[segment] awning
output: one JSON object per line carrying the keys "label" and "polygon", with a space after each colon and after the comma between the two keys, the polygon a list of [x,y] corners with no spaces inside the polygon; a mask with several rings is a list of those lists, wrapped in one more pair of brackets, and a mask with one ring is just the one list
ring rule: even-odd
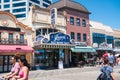
{"label": "awning", "polygon": [[0,45],[0,52],[33,52],[34,51],[32,47],[25,45]]}
{"label": "awning", "polygon": [[104,51],[108,50],[112,50],[111,51],[114,49],[110,48],[96,48],[96,50],[106,50]]}
{"label": "awning", "polygon": [[112,51],[119,52],[120,52],[120,48],[116,48]]}
{"label": "awning", "polygon": [[71,51],[74,52],[96,52],[96,50],[94,48],[90,47],[82,47],[78,46],[74,48],[71,48]]}

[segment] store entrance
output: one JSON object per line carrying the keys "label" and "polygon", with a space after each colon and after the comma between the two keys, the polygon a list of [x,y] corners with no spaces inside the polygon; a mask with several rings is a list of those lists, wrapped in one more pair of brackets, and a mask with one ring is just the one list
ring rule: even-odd
{"label": "store entrance", "polygon": [[0,73],[7,72],[9,72],[11,69],[12,65],[10,61],[10,60],[12,56],[8,55],[10,56],[6,55],[0,55]]}
{"label": "store entrance", "polygon": [[47,56],[46,60],[49,68],[57,68],[58,67],[59,55],[59,49],[54,49],[56,50],[51,50],[50,52],[46,50],[46,58]]}

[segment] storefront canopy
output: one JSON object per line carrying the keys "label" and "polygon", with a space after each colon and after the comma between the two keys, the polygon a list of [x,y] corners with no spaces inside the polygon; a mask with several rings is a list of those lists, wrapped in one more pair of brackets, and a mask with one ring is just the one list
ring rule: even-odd
{"label": "storefront canopy", "polygon": [[120,48],[116,48],[112,51],[119,52],[120,52]]}
{"label": "storefront canopy", "polygon": [[96,50],[94,48],[90,47],[84,47],[76,46],[75,48],[71,48],[71,51],[74,52],[96,52]]}
{"label": "storefront canopy", "polygon": [[0,45],[0,52],[33,52],[34,51],[32,47],[25,45]]}

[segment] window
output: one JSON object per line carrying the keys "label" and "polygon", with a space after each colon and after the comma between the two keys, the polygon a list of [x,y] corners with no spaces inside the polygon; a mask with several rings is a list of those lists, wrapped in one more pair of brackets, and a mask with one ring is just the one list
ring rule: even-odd
{"label": "window", "polygon": [[15,7],[24,6],[27,4],[24,2],[20,2],[22,3],[15,3],[11,6]]}
{"label": "window", "polygon": [[9,43],[13,43],[13,33],[9,33]]}
{"label": "window", "polygon": [[29,2],[29,6],[31,6],[33,4]]}
{"label": "window", "polygon": [[50,5],[43,3],[44,8],[45,7],[48,7]]}
{"label": "window", "polygon": [[47,34],[47,29],[43,29],[42,34],[43,35]]}
{"label": "window", "polygon": [[77,41],[81,41],[81,34],[79,33],[77,33]]}
{"label": "window", "polygon": [[83,41],[86,42],[87,40],[87,35],[85,34],[83,34]]}
{"label": "window", "polygon": [[41,35],[41,29],[37,29],[36,32],[36,36]]}
{"label": "window", "polygon": [[47,0],[42,0],[45,2],[49,4],[51,4],[51,1]]}
{"label": "window", "polygon": [[10,2],[10,0],[4,0],[4,2]]}
{"label": "window", "polygon": [[48,34],[52,32],[54,31],[52,29],[48,29]]}
{"label": "window", "polygon": [[5,6],[4,4],[4,8],[10,8],[10,4],[6,4]]}
{"label": "window", "polygon": [[74,17],[70,17],[70,24],[73,25],[74,25]]}
{"label": "window", "polygon": [[10,10],[5,10],[6,12],[10,12]]}
{"label": "window", "polygon": [[15,9],[14,8],[13,13],[20,12],[25,12],[26,10],[26,8],[18,8],[20,9]]}
{"label": "window", "polygon": [[38,0],[29,0],[35,3],[40,4],[40,1]]}
{"label": "window", "polygon": [[26,17],[26,14],[19,14],[14,16],[18,17],[16,18],[21,18]]}
{"label": "window", "polygon": [[24,34],[20,34],[20,43],[24,43]]}
{"label": "window", "polygon": [[83,19],[82,22],[82,26],[85,27],[86,27],[86,20]]}
{"label": "window", "polygon": [[80,26],[80,19],[78,18],[76,18],[76,26]]}
{"label": "window", "polygon": [[71,32],[71,39],[75,39],[75,37],[74,32]]}
{"label": "window", "polygon": [[17,0],[12,0],[15,1],[19,1]]}

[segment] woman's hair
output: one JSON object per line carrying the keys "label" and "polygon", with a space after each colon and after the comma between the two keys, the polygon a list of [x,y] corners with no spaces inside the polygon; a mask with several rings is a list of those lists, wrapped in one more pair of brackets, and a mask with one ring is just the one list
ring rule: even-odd
{"label": "woman's hair", "polygon": [[108,58],[104,58],[103,60],[104,64],[109,64],[109,62]]}
{"label": "woman's hair", "polygon": [[13,55],[15,56],[11,56],[16,60],[17,63],[20,57],[17,55]]}
{"label": "woman's hair", "polygon": [[29,70],[30,68],[30,66],[27,61],[25,57],[23,55],[22,57],[21,55],[20,60],[23,64],[23,65],[28,67]]}

